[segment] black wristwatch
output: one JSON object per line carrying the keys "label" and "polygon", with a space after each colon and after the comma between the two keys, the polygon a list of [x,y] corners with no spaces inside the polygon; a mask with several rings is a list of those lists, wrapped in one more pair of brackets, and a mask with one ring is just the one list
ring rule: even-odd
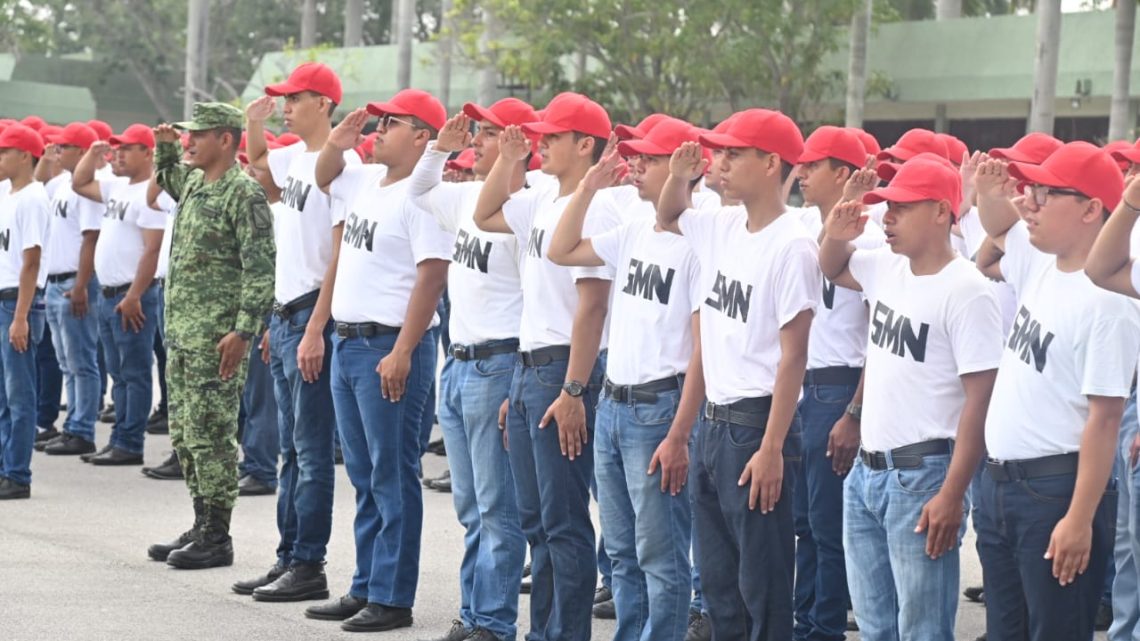
{"label": "black wristwatch", "polygon": [[577,381],[572,380],[567,382],[562,386],[562,390],[566,392],[570,397],[579,398],[583,395],[585,388],[583,384]]}
{"label": "black wristwatch", "polygon": [[846,414],[856,421],[861,421],[861,417],[862,405],[856,403],[852,401],[847,407],[845,411]]}

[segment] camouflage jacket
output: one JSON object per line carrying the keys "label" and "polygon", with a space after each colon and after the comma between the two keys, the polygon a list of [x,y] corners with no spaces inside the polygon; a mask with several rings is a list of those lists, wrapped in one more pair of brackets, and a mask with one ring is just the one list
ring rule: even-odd
{"label": "camouflage jacket", "polygon": [[172,229],[171,252],[165,292],[166,338],[170,346],[194,349],[212,347],[231,330],[259,334],[273,303],[275,252],[272,215],[262,188],[235,164],[223,177],[207,184],[202,171],[190,168],[182,163],[180,147],[174,143],[159,143],[156,150],[157,182],[180,204]]}

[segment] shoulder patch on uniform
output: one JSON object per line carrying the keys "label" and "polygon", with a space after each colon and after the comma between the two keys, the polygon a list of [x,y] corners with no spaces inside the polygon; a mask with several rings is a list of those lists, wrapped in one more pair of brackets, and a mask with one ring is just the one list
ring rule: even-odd
{"label": "shoulder patch on uniform", "polygon": [[263,235],[267,233],[271,233],[273,228],[273,218],[270,208],[264,199],[255,199],[250,206],[250,218],[251,226],[256,235]]}

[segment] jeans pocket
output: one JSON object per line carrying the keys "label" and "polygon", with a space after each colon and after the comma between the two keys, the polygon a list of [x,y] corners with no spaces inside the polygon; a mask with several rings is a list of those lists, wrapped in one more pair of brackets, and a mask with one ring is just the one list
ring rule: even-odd
{"label": "jeans pocket", "polygon": [[894,470],[894,479],[901,490],[906,493],[925,496],[937,493],[941,488],[945,480],[949,461],[933,461],[928,458],[924,460],[921,466],[917,468],[905,469],[899,468]]}
{"label": "jeans pocket", "polygon": [[556,388],[561,389],[565,381],[567,363],[564,360],[532,368],[534,378],[538,384],[548,388]]}
{"label": "jeans pocket", "polygon": [[726,439],[731,446],[738,449],[757,450],[760,445],[764,435],[764,430],[762,429],[737,425],[726,423],[716,423],[712,426],[718,426],[726,432]]}
{"label": "jeans pocket", "polygon": [[811,387],[811,396],[813,401],[820,404],[829,405],[846,405],[852,398],[856,387],[840,385],[816,385]]}
{"label": "jeans pocket", "polygon": [[1042,477],[1017,481],[1019,487],[1033,500],[1042,503],[1070,503],[1075,487],[1076,475],[1060,475],[1062,476]]}
{"label": "jeans pocket", "polygon": [[507,375],[513,371],[514,362],[516,357],[514,353],[504,353],[473,361],[473,369],[482,376],[491,377]]}

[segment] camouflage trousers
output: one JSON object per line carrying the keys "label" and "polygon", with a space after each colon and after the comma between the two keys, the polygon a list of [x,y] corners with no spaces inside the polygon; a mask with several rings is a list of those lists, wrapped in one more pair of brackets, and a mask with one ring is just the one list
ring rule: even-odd
{"label": "camouflage trousers", "polygon": [[212,348],[192,350],[170,345],[168,349],[167,375],[169,394],[169,428],[172,445],[179,458],[191,497],[204,499],[209,505],[232,509],[238,494],[238,420],[240,400],[246,377],[249,360],[243,359],[233,377],[225,382],[218,375],[220,355]]}

